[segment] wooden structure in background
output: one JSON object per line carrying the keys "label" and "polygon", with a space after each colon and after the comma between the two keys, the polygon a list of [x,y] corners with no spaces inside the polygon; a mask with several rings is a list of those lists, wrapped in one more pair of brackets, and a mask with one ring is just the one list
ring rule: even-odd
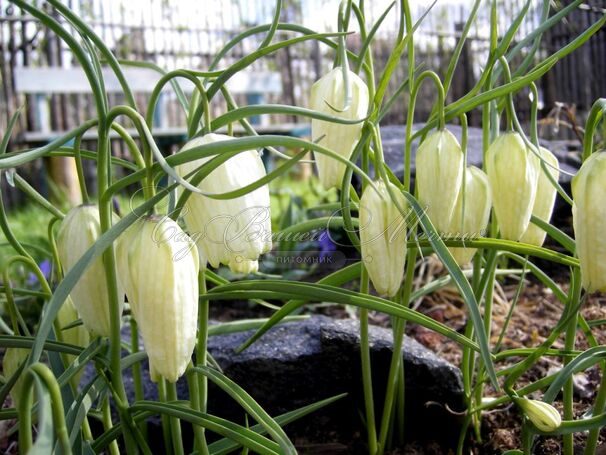
{"label": "wooden structure in background", "polygon": [[[169,70],[177,68],[208,69],[218,49],[245,28],[269,21],[273,13],[273,3],[259,0],[207,0],[200,2],[165,0],[146,0],[149,12],[139,18],[128,17],[125,8],[114,7],[121,1],[85,0],[64,0],[67,5],[82,15],[120,58],[152,61]],[[77,72],[77,66],[65,46],[54,34],[6,0],[0,0],[0,131],[4,130],[10,116],[22,105],[26,105],[11,144],[12,150],[31,146],[26,142],[45,128],[49,131],[66,131],[95,115],[91,96],[83,93],[57,92],[44,94],[48,107],[47,117],[39,116],[39,94],[17,91],[20,68],[57,68]],[[581,124],[591,101],[599,96],[606,96],[606,58],[606,30],[602,29],[579,51],[556,65],[550,75],[538,82],[546,115],[556,101],[576,105]],[[334,57],[334,51],[316,42],[306,42],[265,57],[248,68],[252,72],[280,73],[281,91],[266,96],[266,101],[306,106],[310,85],[329,68]],[[462,0],[460,5],[439,1],[415,35],[416,60],[427,68],[444,73],[460,34],[461,25],[467,18],[470,2]],[[485,34],[488,15],[487,8],[481,8],[477,21],[480,26],[472,28],[448,95],[448,101],[459,98],[474,84],[487,56],[488,42]],[[568,20],[543,36],[542,56],[549,55],[569,42],[602,14],[606,7],[606,0],[587,0],[586,6],[574,12]],[[373,48],[377,73],[382,70],[393,49],[393,39],[397,26],[395,9],[390,14],[377,35]],[[302,23],[310,10],[324,11],[334,0],[284,0],[283,22]],[[183,129],[185,117],[174,95],[168,90],[162,101],[161,129]],[[234,47],[220,64],[224,67],[255,50],[265,35],[259,34]],[[414,121],[423,122],[431,110],[435,97],[431,84],[423,84],[417,105]],[[499,2],[499,30],[505,30],[514,15],[522,8],[525,0]],[[531,12],[522,24],[516,40],[536,29],[541,2],[532,2]],[[401,124],[406,117],[407,100],[401,100],[384,119],[384,124]],[[39,161],[30,165],[30,181],[38,188],[45,188],[43,167]],[[528,118],[528,93],[520,93],[516,101],[520,119]],[[408,72],[404,58],[388,90],[392,92]],[[291,116],[277,115],[267,119],[270,124],[287,124],[302,120]],[[120,141],[114,141],[111,146],[116,156],[127,156],[127,150]],[[218,98],[212,102],[213,116],[226,111],[223,102]],[[222,4],[238,11],[232,18],[217,14]],[[109,94],[110,105],[123,103],[123,95],[116,91]],[[141,92],[136,95],[138,105],[145,109],[149,93]],[[17,191],[7,195],[9,204],[18,204],[20,196]],[[236,102],[241,105],[251,102],[245,93],[236,96]],[[378,10],[369,12],[369,21],[377,20],[382,11]],[[360,47],[353,35],[348,44],[354,52]],[[470,115],[470,125],[479,125],[479,116]],[[196,26],[184,25],[191,16],[196,16]],[[424,2],[419,2],[415,17],[422,15]],[[570,138],[575,136],[562,128],[558,135]],[[294,34],[281,32],[274,39],[284,39]],[[83,147],[94,150],[95,143],[84,141]],[[49,6],[48,11],[60,22],[65,23]],[[87,176],[93,178],[93,169],[85,169]],[[571,0],[561,0],[558,4],[566,4]],[[370,9],[376,2],[366,2]]]}

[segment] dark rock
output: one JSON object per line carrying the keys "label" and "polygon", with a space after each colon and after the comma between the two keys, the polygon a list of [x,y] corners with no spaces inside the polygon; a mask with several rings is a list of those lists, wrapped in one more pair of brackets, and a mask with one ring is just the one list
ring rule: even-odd
{"label": "dark rock", "polygon": [[[242,386],[254,397],[258,397],[267,410],[281,413],[342,392],[356,394],[360,379],[359,350],[359,323],[354,320],[336,320],[322,316],[314,316],[305,321],[283,324],[271,330],[241,354],[234,354],[234,349],[245,341],[253,332],[238,333],[213,337],[209,341],[209,351],[221,366],[224,372]],[[407,391],[412,395],[456,407],[462,405],[462,383],[460,370],[406,336],[403,353]],[[388,370],[392,347],[392,331],[371,325],[370,330],[371,354],[375,373]],[[374,387],[379,392],[385,385],[378,382]]]}
{"label": "dark rock", "polygon": [[[209,337],[209,351],[225,373],[245,390],[271,415],[278,415],[335,395],[346,392],[348,396],[287,427],[290,436],[303,438],[309,442],[350,442],[356,433],[359,439],[365,432],[362,420],[364,401],[362,391],[359,343],[359,323],[353,320],[336,320],[323,316],[313,316],[306,320],[282,324],[272,329],[241,354],[234,350],[252,335],[252,331]],[[406,434],[408,439],[422,440],[427,439],[453,442],[458,434],[459,418],[446,410],[446,406],[454,410],[461,410],[464,406],[461,371],[409,337],[406,336],[403,353],[406,389]],[[379,421],[392,349],[392,330],[370,326],[370,340],[376,413]],[[209,412],[239,422],[243,422],[243,411],[231,398],[211,384],[209,392]],[[150,381],[146,363],[142,365],[145,399],[157,399],[156,386]],[[134,391],[130,369],[124,376],[129,400],[134,400]],[[187,400],[187,384],[183,377],[178,383],[179,397]],[[159,418],[149,422],[154,427],[159,425]],[[432,429],[439,428],[443,429],[437,434]],[[129,338],[128,327],[123,336]],[[162,434],[158,431],[149,434]]]}

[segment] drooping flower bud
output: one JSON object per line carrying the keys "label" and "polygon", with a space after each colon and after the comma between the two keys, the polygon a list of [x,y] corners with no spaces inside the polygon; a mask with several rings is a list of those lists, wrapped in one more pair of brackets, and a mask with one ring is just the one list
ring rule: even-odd
{"label": "drooping flower bud", "polygon": [[[79,325],[74,327],[62,330],[61,331],[60,337],[63,342],[84,348],[84,347],[88,346],[90,340],[89,333],[83,325]],[[75,322],[78,318],[78,314],[70,297],[68,297],[61,307],[57,315],[57,318],[59,325],[62,329]],[[82,368],[72,379],[75,386],[79,384],[81,376],[84,370]],[[70,362],[73,362],[76,357],[77,356],[69,355],[67,357]]]}
{"label": "drooping flower bud", "polygon": [[[539,163],[539,173],[536,196],[532,211],[533,215],[547,222],[550,220],[553,210],[556,198],[557,190]],[[526,231],[519,241],[531,244],[541,246],[545,240],[546,232],[533,223],[530,223]],[[553,153],[544,147],[540,147],[541,158],[546,162],[546,169],[553,177],[556,182],[559,177],[559,162]]]}
{"label": "drooping flower bud", "polygon": [[574,202],[572,210],[576,245],[576,252],[580,261],[582,282],[583,287],[589,292],[606,291],[606,161],[606,152],[595,152],[583,164],[578,172],[572,180],[572,193]]}
{"label": "drooping flower bud", "polygon": [[546,432],[554,431],[561,426],[561,417],[558,411],[551,405],[542,401],[522,398],[516,398],[515,401],[532,423],[540,430]]}
{"label": "drooping flower bud", "polygon": [[514,132],[509,132],[498,137],[490,146],[487,152],[487,170],[493,196],[493,203],[502,238],[511,240],[519,241],[529,225],[533,207],[536,197],[538,173],[538,159],[526,146],[521,136]]}
{"label": "drooping flower bud", "polygon": [[[492,203],[492,197],[487,175],[481,170],[476,167],[472,166],[466,170],[464,192],[462,185],[457,201],[453,215],[450,232],[450,236],[463,240],[468,239],[473,239],[482,236],[483,232],[486,228],[489,220]],[[451,246],[450,251],[459,266],[468,264],[474,256],[476,249],[463,247],[459,248],[452,248]]]}
{"label": "drooping flower bud", "polygon": [[[244,261],[257,261],[260,255],[269,251],[272,245],[269,188],[264,185],[238,198],[223,200],[213,199],[203,195],[192,193],[188,199],[182,213],[188,230],[198,247],[202,267],[206,266],[207,261],[215,268],[222,264],[228,265],[232,271],[239,272]],[[263,163],[257,152],[253,150],[242,152],[232,157],[215,169],[198,184],[198,188],[206,193],[222,193],[239,189],[258,180],[266,175]],[[218,134],[208,134],[202,137],[192,139],[180,151],[184,151],[195,147],[220,141],[232,140],[232,137]],[[197,169],[212,158],[203,158],[177,166],[176,170],[183,177]],[[249,265],[247,269],[255,269]]]}
{"label": "drooping flower bud", "polygon": [[[73,303],[85,327],[96,335],[105,336],[110,336],[110,311],[108,293],[102,256],[100,256],[89,265],[72,290],[70,295]],[[62,221],[57,234],[57,245],[59,256],[64,273],[67,274],[83,255],[95,243],[101,232],[97,205],[83,205],[71,209]],[[120,313],[122,312],[124,291],[118,286]]]}
{"label": "drooping flower bud", "polygon": [[378,192],[370,186],[365,189],[360,200],[359,212],[360,226],[360,238],[362,258],[371,280],[377,292],[381,295],[390,297],[396,294],[401,284],[403,277],[406,252],[406,225],[405,220],[388,192],[387,185],[391,187],[393,193],[397,199],[399,205],[405,210],[408,206],[405,198],[396,186],[390,183],[386,184],[382,181],[376,181],[376,185]]}
{"label": "drooping flower bud", "polygon": [[183,232],[176,222],[168,218],[149,217],[137,221],[119,241],[118,256],[119,270],[133,314],[138,323],[149,360],[151,378],[156,382],[160,375],[169,381],[174,382],[183,374],[190,360],[196,341],[198,305],[198,280],[199,262],[197,250],[192,239]]}
{"label": "drooping flower bud", "polygon": [[[351,101],[349,108],[340,112],[335,109],[341,109],[345,103],[345,88],[342,67],[336,67],[313,84],[311,88],[310,108],[328,115],[348,120],[360,120],[366,117],[369,104],[369,98],[368,87],[360,77],[353,72],[349,70],[349,78]],[[311,125],[312,141],[319,141],[318,144],[336,153],[345,158],[349,159],[360,137],[363,122],[352,124],[340,124],[322,120],[312,119]],[[335,187],[340,187],[346,169],[346,165],[324,154],[316,153],[315,159],[321,184],[326,190]]]}
{"label": "drooping flower bud", "polygon": [[[22,364],[26,361],[30,352],[29,349],[10,347],[6,349],[2,363],[3,371],[6,380],[10,379],[18,370]],[[19,408],[20,399],[22,395],[23,376],[22,374],[16,381],[11,389],[10,394],[12,400],[15,408]]]}
{"label": "drooping flower bud", "polygon": [[449,230],[457,197],[461,187],[464,162],[464,157],[461,147],[456,138],[450,131],[444,129],[435,132],[428,136],[419,146],[416,156],[416,177],[419,199],[429,218],[438,232],[445,233]]}

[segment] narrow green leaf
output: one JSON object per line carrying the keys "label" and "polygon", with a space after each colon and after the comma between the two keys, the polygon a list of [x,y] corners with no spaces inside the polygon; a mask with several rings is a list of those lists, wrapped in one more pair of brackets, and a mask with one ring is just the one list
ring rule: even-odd
{"label": "narrow green leaf", "polygon": [[402,191],[416,215],[434,250],[452,277],[466,304],[475,330],[481,355],[487,372],[495,389],[500,390],[490,348],[483,321],[473,290],[446,246],[421,207],[415,198],[408,192]]}
{"label": "narrow green leaf", "polygon": [[36,395],[38,399],[38,415],[37,436],[35,441],[27,455],[47,455],[52,452],[53,448],[53,433],[54,435],[52,412],[51,396],[44,383],[38,375],[34,373],[34,382],[36,390]]}
{"label": "narrow green leaf", "polygon": [[261,104],[259,105],[250,105],[237,108],[230,111],[214,119],[211,124],[211,130],[214,131],[230,123],[253,116],[271,114],[283,114],[294,115],[336,123],[350,125],[364,122],[366,118],[350,120],[330,115],[310,109],[294,106],[275,104]]}
{"label": "narrow green leaf", "polygon": [[[258,319],[246,319],[228,322],[225,322],[214,325],[210,325],[208,329],[208,335],[211,336],[226,335],[224,334],[238,333],[252,330],[256,330],[268,322],[268,318],[262,318]],[[303,321],[309,319],[310,315],[303,315],[301,316],[292,316],[284,318],[283,323]]]}
{"label": "narrow green leaf", "polygon": [[[416,323],[430,329],[474,350],[479,350],[478,346],[468,338],[423,314],[385,299],[319,283],[307,283],[283,280],[249,280],[251,281],[232,283],[214,288],[201,298],[210,300],[219,299],[239,299],[246,295],[252,297],[272,295],[275,299],[286,298],[297,299],[293,302],[289,302],[270,318],[269,322],[260,329],[252,338],[256,339],[272,325],[308,301],[317,302],[330,302],[353,305],[388,314]],[[252,341],[248,340],[245,347]]]}
{"label": "narrow green leaf", "polygon": [[0,157],[6,153],[11,136],[15,125],[24,107],[20,107],[11,117],[9,121],[5,132],[0,143]]}
{"label": "narrow green leaf", "polygon": [[586,370],[591,366],[606,359],[606,346],[599,346],[597,347],[591,348],[583,352],[574,359],[558,372],[553,382],[543,396],[543,400],[547,403],[552,403],[560,392],[565,384],[575,373]]}
{"label": "narrow green leaf", "polygon": [[[297,409],[280,415],[274,418],[277,423],[282,426],[297,420],[347,396],[347,394],[340,394]],[[227,455],[240,447],[240,445],[235,442],[228,439],[222,439],[213,443],[208,446],[210,454],[215,455]],[[260,423],[251,427],[251,430],[262,434],[265,432]]]}
{"label": "narrow green leaf", "polygon": [[237,384],[226,376],[219,372],[211,368],[203,366],[195,366],[194,370],[203,374],[235,400],[247,412],[256,420],[279,445],[281,449],[281,453],[288,455],[296,455],[296,449],[284,431],[276,421],[259,406],[257,402]]}
{"label": "narrow green leaf", "polygon": [[228,80],[235,74],[253,63],[260,58],[284,48],[298,43],[314,39],[323,38],[336,37],[344,35],[344,33],[326,33],[322,34],[315,34],[305,35],[293,38],[265,47],[245,56],[227,68],[223,70],[222,74],[209,86],[207,93],[209,101],[219,91],[221,86],[225,85]]}
{"label": "narrow green leaf", "polygon": [[[160,413],[180,419],[202,427],[228,438],[238,442],[239,444],[249,448],[257,453],[271,455],[282,453],[279,445],[253,431],[224,419],[187,408],[179,404],[171,403],[161,403],[150,401],[140,401],[132,404],[129,409],[130,414],[141,410],[146,411],[150,411],[156,414]],[[100,448],[96,443],[93,447],[97,453]]]}

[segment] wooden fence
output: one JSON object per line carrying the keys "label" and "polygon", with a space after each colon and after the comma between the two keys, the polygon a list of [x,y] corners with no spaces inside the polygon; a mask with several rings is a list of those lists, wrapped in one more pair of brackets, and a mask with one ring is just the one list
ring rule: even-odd
{"label": "wooden fence", "polygon": [[[148,0],[144,3],[121,0],[64,0],[66,4],[87,21],[120,58],[151,61],[169,70],[181,67],[207,69],[219,48],[245,28],[269,22],[273,14],[273,2],[257,0]],[[46,66],[72,67],[77,65],[64,43],[35,19],[6,0],[0,0],[0,132],[4,131],[9,118],[22,104],[26,106],[12,144],[12,150],[28,146],[19,142],[19,132],[38,129],[32,101],[15,93],[14,68],[25,66],[41,67]],[[578,52],[557,64],[549,76],[539,81],[544,115],[560,104],[576,106],[580,120],[597,97],[606,95],[606,30],[603,29]],[[283,82],[282,96],[268,101],[307,106],[310,85],[330,66],[334,56],[332,50],[313,42],[306,42],[280,51],[254,63],[252,70],[279,71]],[[415,36],[416,61],[442,75],[446,69],[466,18],[471,1],[461,1],[461,5],[438,2]],[[473,86],[487,56],[488,7],[483,5],[467,42],[448,96],[449,100],[457,99]],[[549,55],[569,42],[591,23],[598,19],[606,7],[606,0],[591,0],[545,36],[540,55]],[[282,21],[300,23],[320,31],[333,30],[337,0],[289,0],[284,2]],[[90,95],[54,95],[48,99],[53,130],[68,130],[95,115]],[[373,48],[377,73],[381,71],[390,55],[397,26],[397,12],[394,8],[389,14]],[[220,65],[225,66],[248,54],[258,46],[264,35],[257,35],[236,46]],[[423,87],[415,112],[415,121],[423,121],[431,110],[435,95],[430,83]],[[511,0],[499,3],[500,30],[505,30],[525,2],[521,0]],[[184,116],[176,100],[165,104],[167,126],[183,126]],[[536,1],[516,38],[524,37],[538,25],[541,2]],[[385,119],[385,124],[402,124],[406,116],[407,100],[401,100]],[[372,9],[369,14],[371,21],[375,21],[390,2],[385,0],[366,2]],[[528,117],[529,100],[526,92],[517,97],[518,114],[523,119]],[[398,67],[390,91],[405,77],[407,71],[405,59]],[[113,144],[115,155],[127,154],[121,143]],[[295,122],[300,119],[276,116],[274,122]],[[219,101],[212,104],[216,115],[226,108]],[[565,127],[557,133],[560,137],[575,137]],[[349,46],[354,51],[358,46],[355,35],[349,38]],[[472,125],[479,125],[479,116],[474,113],[469,120]],[[61,23],[66,24],[49,6],[46,10]],[[42,163],[33,163],[33,175],[42,170]],[[414,16],[422,15],[424,1],[419,3]],[[109,99],[113,105],[122,102],[120,94]],[[137,102],[144,107],[147,101],[143,95]],[[550,126],[543,134],[556,134]],[[292,36],[281,33],[276,39]],[[561,6],[571,0],[555,2]]]}

